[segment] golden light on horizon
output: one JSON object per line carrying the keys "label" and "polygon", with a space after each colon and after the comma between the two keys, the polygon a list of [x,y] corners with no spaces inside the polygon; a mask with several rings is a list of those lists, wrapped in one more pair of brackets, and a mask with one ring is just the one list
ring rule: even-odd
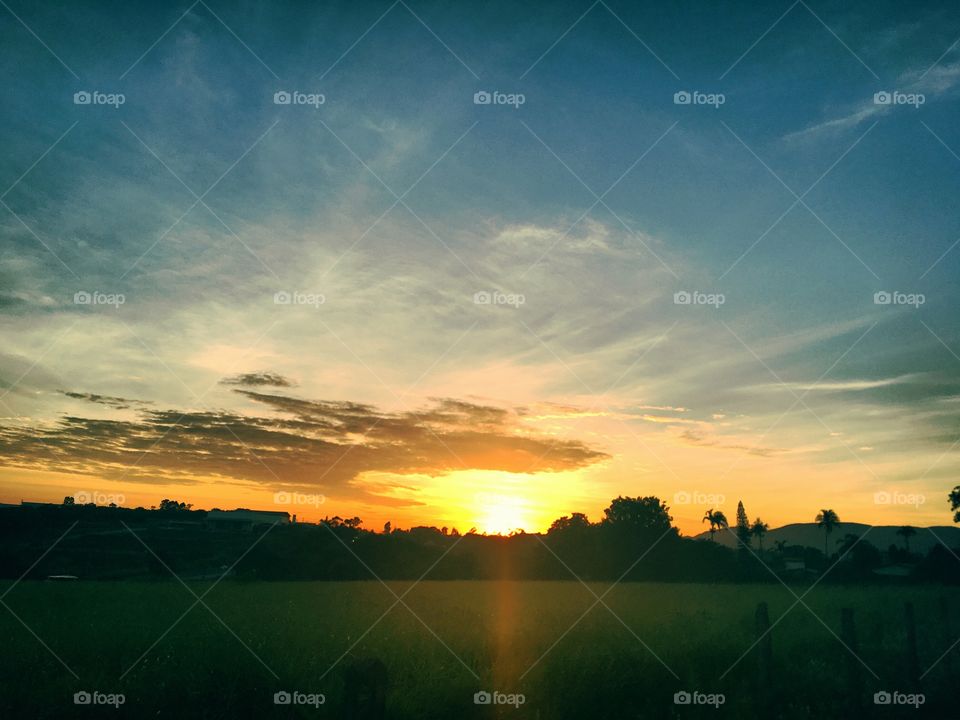
{"label": "golden light on horizon", "polygon": [[530,523],[530,515],[525,503],[520,497],[494,494],[478,496],[478,501],[480,517],[478,527],[478,531],[490,534],[507,534],[519,530],[528,530]]}

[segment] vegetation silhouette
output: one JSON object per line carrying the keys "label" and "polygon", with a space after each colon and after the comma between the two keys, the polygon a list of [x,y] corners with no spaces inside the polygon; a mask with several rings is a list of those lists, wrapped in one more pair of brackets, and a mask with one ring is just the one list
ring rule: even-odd
{"label": "vegetation silhouette", "polygon": [[[818,577],[826,571],[825,582],[929,582],[952,583],[960,582],[960,564],[943,540],[931,546],[924,556],[913,551],[910,541],[917,531],[907,525],[896,530],[897,541],[882,551],[860,532],[846,532],[831,554],[829,540],[840,521],[835,511],[822,508],[815,521],[824,534],[824,550],[774,537],[772,552],[763,547],[771,527],[759,518],[748,524],[742,501],[739,505],[737,532],[732,531],[723,512],[710,508],[702,518],[710,526],[705,538],[683,537],[674,525],[668,505],[655,496],[616,497],[596,523],[579,511],[557,518],[545,533],[518,532],[505,536],[424,526],[402,529],[387,521],[380,532],[365,529],[360,517],[327,517],[317,523],[287,523],[283,512],[194,510],[190,503],[164,498],[156,509],[105,507],[66,501],[61,505],[30,505],[0,508],[0,578],[74,576],[86,579],[170,579],[172,573],[189,580],[226,576],[249,580],[403,580],[424,578],[435,580],[525,580],[752,582],[763,583]],[[718,542],[717,530],[727,530],[737,542]],[[54,548],[35,565],[37,546]],[[756,537],[758,550],[749,546]]]}
{"label": "vegetation silhouette", "polygon": [[829,537],[833,530],[841,522],[836,512],[831,509],[822,509],[817,515],[815,519],[818,526],[823,528],[825,533],[824,540],[824,556],[829,557],[828,548]]}

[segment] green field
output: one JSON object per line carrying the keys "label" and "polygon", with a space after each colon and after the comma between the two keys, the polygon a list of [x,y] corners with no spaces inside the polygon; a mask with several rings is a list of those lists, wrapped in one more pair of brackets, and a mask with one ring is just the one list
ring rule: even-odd
{"label": "green field", "polygon": [[[170,629],[196,600],[179,582],[24,582],[15,586],[3,600],[28,628],[0,606],[0,631],[5,642],[0,677],[3,717],[343,717],[343,665],[357,658],[379,658],[388,669],[387,718],[742,717],[850,717],[841,709],[856,701],[857,672],[862,686],[859,698],[869,716],[937,716],[952,705],[960,659],[957,648],[939,661],[918,686],[912,683],[903,603],[915,605],[918,670],[924,674],[960,635],[960,596],[955,590],[932,587],[817,587],[789,611],[796,599],[781,585],[627,584],[615,586],[603,601],[575,624],[596,598],[577,582],[421,582],[392,609],[395,598],[381,583],[219,583],[203,600],[218,617],[199,604]],[[756,650],[745,655],[756,637],[754,610],[761,599],[769,604],[773,662],[761,669]],[[874,691],[918,691],[927,695],[922,709],[873,706]],[[125,694],[121,709],[74,706],[73,694],[80,690]],[[853,607],[860,663],[831,632],[840,634],[841,607]],[[673,697],[678,690],[725,694],[723,707],[677,706]],[[522,707],[474,705],[473,694],[482,689],[525,695]],[[275,691],[322,693],[327,701],[321,707],[273,705]],[[759,685],[759,672],[769,674],[767,695]],[[201,595],[211,583],[191,583],[190,588]],[[390,583],[399,596],[412,584]],[[589,587],[600,596],[610,586],[596,583]],[[351,646],[351,656],[333,667]],[[76,680],[53,653],[80,677]]]}

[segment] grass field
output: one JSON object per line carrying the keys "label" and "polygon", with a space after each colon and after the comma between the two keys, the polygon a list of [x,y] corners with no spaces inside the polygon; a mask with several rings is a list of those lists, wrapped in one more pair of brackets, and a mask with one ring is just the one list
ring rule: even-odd
{"label": "grass field", "polygon": [[[395,598],[381,583],[220,583],[200,603],[178,582],[21,582],[6,595],[0,617],[4,646],[1,673],[3,717],[107,716],[114,717],[343,717],[344,667],[356,658],[379,658],[388,669],[387,718],[744,717],[850,717],[839,709],[855,702],[856,670],[862,683],[860,699],[868,716],[935,716],[952,705],[960,658],[956,649],[927,671],[960,635],[958,592],[943,588],[817,587],[800,603],[781,585],[621,584],[586,614],[596,598],[579,582],[421,582],[390,611]],[[747,653],[756,636],[754,612],[760,600],[769,603],[773,661],[762,670],[756,650]],[[874,691],[918,691],[927,697],[921,709],[873,706]],[[904,602],[915,605],[920,686],[912,683],[904,617]],[[73,693],[82,690],[125,694],[121,709],[74,706]],[[282,690],[324,694],[326,702],[321,707],[273,705],[274,693]],[[722,707],[674,705],[674,693],[682,690],[724,694]],[[859,661],[839,641],[842,607],[854,608]],[[473,694],[480,690],[524,694],[524,705],[475,706]],[[391,590],[402,596],[411,583],[390,583]],[[760,687],[759,672],[769,673],[768,694]],[[195,583],[189,587],[201,596],[211,583]],[[610,586],[598,583],[589,589],[601,596]]]}

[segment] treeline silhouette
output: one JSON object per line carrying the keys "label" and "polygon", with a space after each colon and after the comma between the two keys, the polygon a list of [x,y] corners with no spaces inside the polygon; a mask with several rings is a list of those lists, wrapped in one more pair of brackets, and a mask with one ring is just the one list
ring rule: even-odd
{"label": "treeline silhouette", "polygon": [[[317,524],[256,524],[227,527],[210,521],[213,514],[173,500],[165,500],[159,509],[101,507],[73,504],[0,508],[0,577],[41,579],[62,574],[87,579],[163,579],[176,575],[185,579],[228,577],[251,580],[503,580],[668,581],[723,582],[768,582],[826,575],[827,580],[846,582],[927,582],[960,583],[960,565],[951,549],[937,544],[924,556],[909,551],[909,533],[904,532],[905,547],[880,548],[853,534],[824,545],[826,553],[812,547],[779,543],[764,549],[762,540],[769,527],[758,518],[751,523],[740,503],[735,528],[730,528],[723,514],[709,509],[705,515],[713,540],[681,537],[663,500],[650,496],[614,498],[596,523],[580,512],[558,518],[544,534],[485,535],[425,526],[396,530],[389,523],[379,532],[363,528],[360,518],[326,518]],[[823,509],[817,518],[827,537],[839,520],[833,511]],[[876,574],[876,569],[896,564],[907,570],[896,577]],[[735,549],[715,541],[715,533],[733,533],[737,540]]]}

